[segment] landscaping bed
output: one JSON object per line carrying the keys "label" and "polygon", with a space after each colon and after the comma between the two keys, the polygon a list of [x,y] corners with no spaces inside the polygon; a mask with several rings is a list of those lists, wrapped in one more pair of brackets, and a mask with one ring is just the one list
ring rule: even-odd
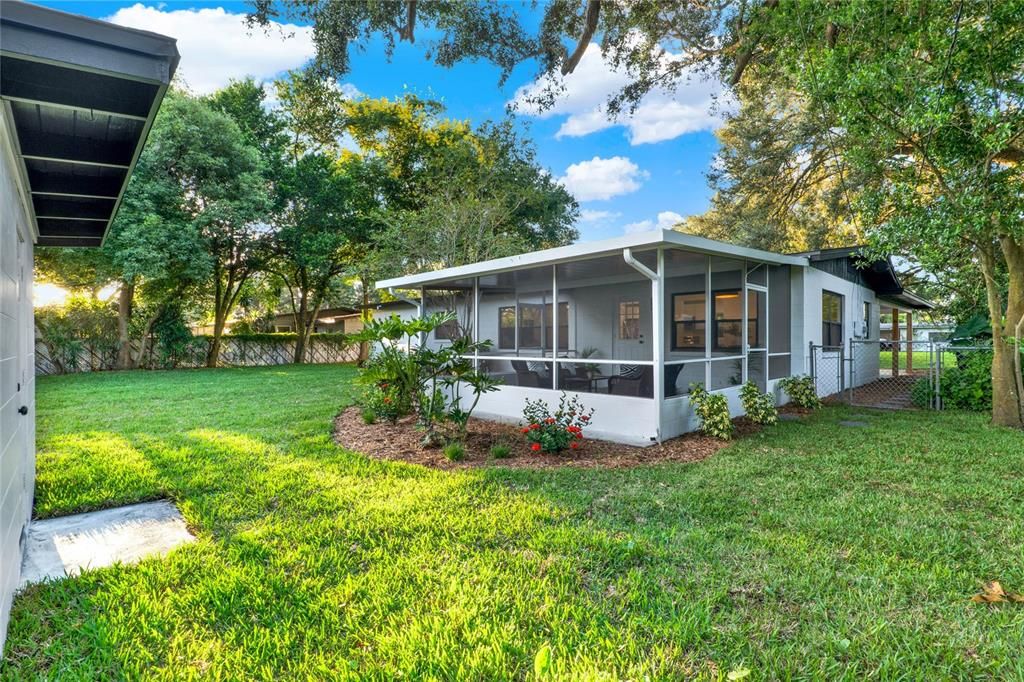
{"label": "landscaping bed", "polygon": [[[417,428],[415,415],[404,417],[394,424],[384,421],[365,424],[359,408],[349,407],[335,418],[334,440],[338,445],[378,459],[407,462],[445,469],[496,465],[514,467],[551,467],[564,466],[617,468],[664,462],[690,462],[705,459],[730,443],[698,433],[686,434],[649,447],[639,447],[588,438],[579,449],[553,454],[530,450],[519,426],[473,418],[469,420],[465,441],[465,458],[457,462],[449,460],[440,447],[426,448],[422,446],[423,432]],[[741,438],[763,428],[743,417],[735,419],[735,438]],[[501,459],[492,458],[491,448],[496,445],[507,445],[511,456]]]}

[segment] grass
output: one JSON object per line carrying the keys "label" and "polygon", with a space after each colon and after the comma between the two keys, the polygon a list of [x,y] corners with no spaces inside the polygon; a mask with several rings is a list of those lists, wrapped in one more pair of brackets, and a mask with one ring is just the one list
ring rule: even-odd
{"label": "grass", "polygon": [[[913,351],[912,367],[916,370],[926,370],[930,368],[933,360],[933,355],[927,350],[922,351]],[[879,356],[880,367],[884,370],[892,367],[892,351],[879,351]],[[946,351],[943,355],[943,364],[946,368],[953,367],[957,365],[956,355]],[[905,370],[907,361],[906,352],[905,348],[899,351],[899,366],[901,371]],[[927,343],[922,343],[923,346],[927,347]]]}
{"label": "grass", "polygon": [[[49,516],[167,496],[175,500],[200,539],[162,559],[86,572],[82,577],[30,588],[16,599],[1,675],[3,679],[477,679],[532,678],[535,653],[550,645],[552,679],[721,679],[732,670],[750,668],[750,678],[1017,679],[1024,677],[1024,607],[980,606],[968,601],[986,580],[999,579],[1008,590],[1024,592],[1024,437],[987,426],[982,415],[959,413],[887,413],[828,408],[801,422],[782,422],[699,463],[616,470],[565,469],[529,471],[500,468],[452,472],[374,461],[331,444],[331,417],[350,400],[350,367],[317,366],[93,374],[39,380],[37,515]],[[836,421],[853,418],[869,423],[865,428],[840,427]]]}

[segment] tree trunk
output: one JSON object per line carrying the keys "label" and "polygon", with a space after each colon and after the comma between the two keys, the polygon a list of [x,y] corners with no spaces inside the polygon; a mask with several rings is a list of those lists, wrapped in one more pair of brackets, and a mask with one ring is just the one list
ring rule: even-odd
{"label": "tree trunk", "polygon": [[[296,348],[297,363],[302,363],[306,362],[306,355],[310,346],[310,338],[315,328],[318,317],[323,305],[323,297],[317,297],[308,320],[304,325],[297,341]],[[298,350],[301,346],[302,352],[301,355]]]}
{"label": "tree trunk", "polygon": [[221,309],[219,305],[215,311],[214,332],[210,347],[208,353],[206,366],[209,368],[214,368],[218,366],[219,356],[221,343],[221,339],[226,321],[226,314]]}
{"label": "tree trunk", "polygon": [[295,323],[296,341],[294,350],[293,361],[296,364],[302,364],[305,360],[305,350],[308,337],[306,331],[310,323],[308,319],[308,297],[307,290],[303,289],[300,293],[298,310],[294,313]]}
{"label": "tree trunk", "polygon": [[[368,277],[361,278],[362,290],[362,303],[361,318],[364,323],[369,319],[368,314],[368,303],[369,299],[368,292]],[[370,348],[368,341],[360,341],[360,346],[357,361],[358,366],[363,366],[369,358]]]}
{"label": "tree trunk", "polygon": [[133,369],[133,363],[131,350],[130,325],[132,314],[132,307],[134,292],[134,283],[122,282],[118,297],[118,346],[117,365],[118,369]]}
{"label": "tree trunk", "polygon": [[1010,237],[1001,237],[1000,244],[1007,268],[1009,283],[1006,308],[1004,312],[996,276],[995,254],[982,252],[980,262],[984,274],[993,340],[992,386],[993,391],[992,424],[1019,429],[1024,428],[1024,415],[1022,411],[1022,397],[1018,392],[1017,362],[1014,356],[1019,350],[1016,343],[1011,343],[1008,336],[1015,331],[1014,326],[1024,313],[1024,248]]}

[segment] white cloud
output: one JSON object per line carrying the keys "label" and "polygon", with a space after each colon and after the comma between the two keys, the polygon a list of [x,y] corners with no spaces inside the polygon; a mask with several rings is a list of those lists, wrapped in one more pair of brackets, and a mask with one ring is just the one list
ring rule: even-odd
{"label": "white cloud", "polygon": [[229,80],[252,76],[258,80],[270,79],[285,70],[300,67],[314,55],[311,27],[273,22],[268,32],[258,28],[248,29],[244,13],[231,13],[220,7],[195,9],[167,10],[138,3],[129,7],[122,8],[106,19],[116,24],[155,32],[177,38],[181,60],[178,72],[190,89],[199,94],[206,94],[228,84]]}
{"label": "white cloud", "polygon": [[[555,79],[549,76],[521,87],[516,92],[513,103],[521,112],[541,118],[565,117],[555,138],[583,136],[618,125],[626,127],[632,145],[651,143],[672,139],[683,134],[718,128],[722,119],[712,111],[715,99],[722,92],[718,81],[697,76],[685,77],[675,93],[657,89],[645,96],[634,113],[622,112],[618,121],[609,119],[605,107],[606,100],[632,80],[623,69],[616,70],[607,65],[597,44],[591,43],[574,72],[567,77]],[[565,87],[551,108],[541,111],[528,99],[550,85]],[[662,59],[669,61],[678,58],[667,52]]]}
{"label": "white cloud", "polygon": [[601,223],[613,220],[621,216],[619,212],[603,210],[581,209],[580,213],[579,222],[590,223]]}
{"label": "white cloud", "polygon": [[662,211],[657,214],[657,221],[649,219],[626,224],[623,228],[625,234],[632,234],[642,232],[652,231],[658,229],[671,229],[684,220],[684,216],[678,213],[671,211]]}
{"label": "white cloud", "polygon": [[606,159],[596,156],[589,160],[570,165],[559,181],[579,201],[604,200],[636,191],[650,174],[625,157],[617,156]]}

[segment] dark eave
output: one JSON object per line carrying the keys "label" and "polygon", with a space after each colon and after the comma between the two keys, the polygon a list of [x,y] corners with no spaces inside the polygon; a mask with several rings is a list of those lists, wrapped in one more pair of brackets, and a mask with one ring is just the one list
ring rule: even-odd
{"label": "dark eave", "polygon": [[812,267],[818,267],[826,271],[833,271],[824,265],[844,260],[850,270],[854,270],[861,279],[863,284],[874,291],[880,299],[902,309],[931,309],[935,306],[930,302],[906,290],[903,286],[898,274],[889,258],[869,260],[861,256],[864,246],[853,246],[811,251],[795,254],[808,258]]}
{"label": "dark eave", "polygon": [[121,202],[127,183],[180,58],[173,39],[156,34],[127,28],[18,1],[6,0],[0,4],[0,115],[9,134],[12,153],[27,194],[22,198],[40,245],[67,246],[100,246]]}

